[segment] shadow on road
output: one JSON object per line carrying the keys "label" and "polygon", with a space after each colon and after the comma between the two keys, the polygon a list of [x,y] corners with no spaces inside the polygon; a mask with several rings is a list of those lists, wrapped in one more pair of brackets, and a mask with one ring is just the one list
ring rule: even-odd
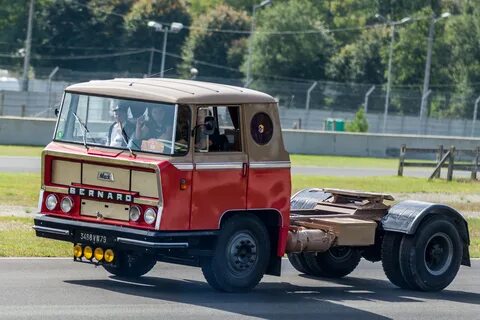
{"label": "shadow on road", "polygon": [[381,315],[343,305],[344,301],[415,302],[421,302],[425,299],[433,299],[459,302],[476,305],[480,299],[479,294],[446,290],[438,293],[426,293],[396,289],[389,282],[375,279],[363,279],[352,277],[332,281],[323,279],[320,286],[300,286],[285,282],[269,283],[262,283],[252,292],[245,294],[230,294],[213,291],[206,283],[193,280],[179,280],[151,277],[143,277],[134,281],[112,276],[105,280],[73,280],[65,282],[71,284],[97,288],[135,296],[193,305],[229,312],[241,315],[270,319],[290,319],[297,317],[303,319],[318,319],[322,315],[344,319],[390,319]]}

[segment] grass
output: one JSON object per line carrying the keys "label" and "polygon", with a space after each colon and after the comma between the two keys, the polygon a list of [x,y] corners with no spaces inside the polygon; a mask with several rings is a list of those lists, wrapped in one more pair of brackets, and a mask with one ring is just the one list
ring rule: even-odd
{"label": "grass", "polygon": [[0,205],[13,205],[33,207],[37,205],[38,197],[40,186],[40,174],[26,173],[0,173]]}
{"label": "grass", "polygon": [[34,231],[32,230],[33,220],[32,218],[9,217],[0,217],[0,257],[46,257],[71,256],[72,249],[72,245],[68,243],[42,238],[37,238]]}
{"label": "grass", "polygon": [[470,251],[471,257],[476,258],[480,258],[480,219],[478,218],[469,218],[471,219],[466,219],[468,220],[471,244],[470,245]]}
{"label": "grass", "polygon": [[311,187],[349,189],[373,192],[396,193],[434,193],[457,194],[469,194],[480,193],[480,182],[474,182],[467,180],[457,180],[450,182],[443,180],[435,180],[429,181],[424,178],[388,176],[374,177],[342,177],[320,176],[296,175],[292,177],[293,183],[293,192],[305,188]]}
{"label": "grass", "polygon": [[20,146],[4,145],[0,145],[0,156],[21,156],[40,157],[41,155],[41,151],[42,151],[44,147],[30,146]]}
{"label": "grass", "polygon": [[[293,178],[293,191],[310,187],[351,189],[374,192],[395,193],[425,193],[464,194],[480,194],[480,182],[472,182],[468,180],[458,180],[450,182],[443,180],[437,180],[429,181],[423,178],[387,176],[383,177],[343,177],[321,176],[295,175]],[[0,205],[12,205],[34,207],[37,203],[38,195],[40,184],[40,175],[28,173],[0,173]]]}
{"label": "grass", "polygon": [[311,155],[291,154],[290,157],[293,166],[307,166],[330,167],[343,168],[341,167],[356,168],[382,168],[393,169],[398,167],[398,159],[373,158],[363,157],[330,156],[316,155]]}
{"label": "grass", "polygon": [[[35,236],[35,232],[31,228],[33,222],[33,218],[5,217],[0,217],[0,257],[70,257],[72,254],[72,244],[64,242],[51,240],[43,238],[39,238]],[[468,218],[471,240],[470,253],[472,258],[480,258],[480,219],[476,218]]]}

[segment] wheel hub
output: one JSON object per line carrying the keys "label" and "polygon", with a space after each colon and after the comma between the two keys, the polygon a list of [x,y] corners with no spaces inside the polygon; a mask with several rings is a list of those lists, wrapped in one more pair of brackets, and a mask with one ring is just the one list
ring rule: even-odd
{"label": "wheel hub", "polygon": [[449,268],[453,259],[453,245],[452,241],[449,236],[444,233],[439,232],[431,236],[426,245],[425,249],[424,260],[427,271],[431,274],[436,276],[441,275]]}
{"label": "wheel hub", "polygon": [[228,255],[228,259],[230,268],[237,273],[241,273],[248,272],[253,268],[257,261],[257,245],[254,239],[250,234],[245,232],[241,232],[234,236],[230,243]]}
{"label": "wheel hub", "polygon": [[352,251],[351,252],[352,249],[348,247],[332,247],[328,252],[331,257],[335,260],[340,261],[347,259],[351,255]]}

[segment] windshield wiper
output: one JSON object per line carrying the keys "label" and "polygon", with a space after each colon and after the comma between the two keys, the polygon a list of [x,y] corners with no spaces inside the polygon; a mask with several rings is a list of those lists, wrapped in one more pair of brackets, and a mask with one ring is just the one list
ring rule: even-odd
{"label": "windshield wiper", "polygon": [[136,154],[134,154],[127,140],[124,135],[124,131],[125,132],[123,127],[122,126],[120,122],[121,133],[122,134],[120,134],[124,142],[130,153],[130,155],[134,158],[136,158]]}
{"label": "windshield wiper", "polygon": [[86,125],[83,123],[75,112],[72,112],[72,113],[76,120],[80,125],[82,127],[83,139],[83,143],[85,147],[87,150],[88,152],[87,137],[87,133],[89,133],[89,131]]}

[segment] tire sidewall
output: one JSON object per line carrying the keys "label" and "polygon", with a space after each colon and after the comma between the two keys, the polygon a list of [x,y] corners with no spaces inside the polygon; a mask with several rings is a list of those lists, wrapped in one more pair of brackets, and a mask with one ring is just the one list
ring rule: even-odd
{"label": "tire sidewall", "polygon": [[357,249],[350,247],[345,247],[341,250],[347,250],[343,256],[337,257],[332,250],[336,250],[341,248],[332,248],[326,252],[316,255],[317,262],[328,275],[333,276],[337,276],[342,277],[349,274],[356,268],[359,263],[361,258],[361,254]]}
{"label": "tire sidewall", "polygon": [[[450,220],[446,219],[437,220],[429,219],[422,224],[413,238],[405,237],[401,245],[402,257],[409,257],[408,265],[409,269],[403,276],[411,275],[411,278],[420,289],[429,291],[440,290],[449,285],[455,277],[459,269],[463,251],[461,238],[455,226]],[[431,237],[438,233],[442,233],[449,237],[453,247],[452,258],[448,267],[444,272],[438,275],[433,275],[428,271],[425,260],[425,253],[426,247]]]}
{"label": "tire sidewall", "polygon": [[115,266],[104,265],[104,268],[109,272],[115,275],[123,277],[130,277],[134,278],[139,277],[149,272],[156,264],[156,260],[154,256],[148,255],[134,254],[125,252],[121,252],[117,254]]}

